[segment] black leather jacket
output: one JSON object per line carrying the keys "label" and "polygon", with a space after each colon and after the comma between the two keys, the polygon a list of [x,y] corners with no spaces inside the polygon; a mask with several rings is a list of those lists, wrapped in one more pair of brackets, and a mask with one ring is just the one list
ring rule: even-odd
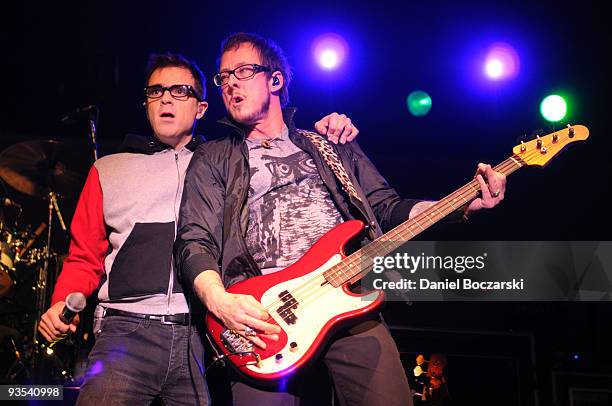
{"label": "black leather jacket", "polygon": [[[244,130],[227,118],[220,121],[233,130],[231,135],[222,139],[209,141],[197,148],[187,171],[179,219],[179,225],[175,248],[175,257],[182,280],[190,286],[197,275],[206,270],[215,270],[219,272],[226,288],[239,281],[261,273],[247,249],[245,238],[248,220],[247,198],[250,180],[248,153]],[[406,220],[412,207],[420,200],[403,199],[389,185],[355,142],[339,145],[331,144],[340,158],[363,203],[350,198],[342,189],[335,176],[312,143],[305,137],[299,134],[293,123],[294,109],[286,109],[283,113],[291,141],[297,146],[312,156],[322,178],[343,219],[360,219],[369,225],[370,238],[375,238]]]}

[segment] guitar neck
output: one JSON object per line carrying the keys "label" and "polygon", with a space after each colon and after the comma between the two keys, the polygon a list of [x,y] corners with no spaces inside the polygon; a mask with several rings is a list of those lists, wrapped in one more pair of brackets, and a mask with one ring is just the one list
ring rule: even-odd
{"label": "guitar neck", "polygon": [[[394,251],[402,245],[461,207],[475,199],[480,192],[480,184],[474,179],[451,193],[417,215],[404,222],[366,246],[350,255],[341,262],[323,273],[327,281],[336,287],[340,286],[349,281],[354,282],[360,279],[371,271],[374,257],[385,256]],[[523,160],[515,154],[496,166],[494,170],[508,176],[523,166]]]}

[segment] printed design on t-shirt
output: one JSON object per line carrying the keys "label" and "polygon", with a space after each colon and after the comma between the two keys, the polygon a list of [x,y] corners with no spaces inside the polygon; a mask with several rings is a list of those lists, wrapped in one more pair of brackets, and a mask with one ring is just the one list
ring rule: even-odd
{"label": "printed design on t-shirt", "polygon": [[263,152],[258,158],[250,157],[251,181],[249,193],[249,227],[247,235],[248,248],[255,260],[262,269],[269,268],[286,267],[292,264],[304,254],[322,235],[341,222],[340,216],[331,199],[328,191],[322,181],[312,158],[305,152],[299,151],[285,157],[273,156]]}

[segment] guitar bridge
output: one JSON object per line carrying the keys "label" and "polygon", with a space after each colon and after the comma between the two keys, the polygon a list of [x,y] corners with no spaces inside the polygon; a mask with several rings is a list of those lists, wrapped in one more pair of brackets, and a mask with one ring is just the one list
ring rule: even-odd
{"label": "guitar bridge", "polygon": [[241,336],[237,333],[229,329],[224,329],[220,336],[222,344],[231,352],[234,353],[238,353],[242,352],[247,353],[253,351],[253,343]]}

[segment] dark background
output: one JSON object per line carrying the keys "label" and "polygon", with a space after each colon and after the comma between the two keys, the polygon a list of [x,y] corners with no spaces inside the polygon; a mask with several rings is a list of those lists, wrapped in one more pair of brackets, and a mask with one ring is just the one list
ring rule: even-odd
{"label": "dark background", "polygon": [[[403,2],[319,2],[289,3],[238,1],[209,3],[199,1],[20,3],[10,12],[3,12],[2,41],[2,96],[0,102],[0,149],[31,139],[63,140],[67,166],[86,176],[90,149],[85,118],[67,126],[59,121],[63,114],[78,107],[93,104],[100,108],[98,127],[99,148],[103,154],[115,152],[125,133],[150,134],[141,104],[147,55],[154,52],[180,52],[196,61],[209,79],[207,86],[210,107],[197,130],[212,139],[218,131],[214,121],[223,115],[222,102],[211,81],[220,40],[234,31],[253,31],[275,39],[286,52],[296,74],[291,89],[291,105],[298,106],[297,125],[307,128],[323,115],[335,111],[348,114],[361,131],[359,141],[379,169],[403,196],[438,199],[465,183],[473,174],[477,162],[497,163],[508,157],[520,137],[542,128],[545,134],[554,129],[540,117],[539,104],[545,95],[558,91],[570,97],[570,111],[561,125],[579,123],[589,126],[591,136],[586,143],[572,145],[544,170],[528,168],[509,178],[506,200],[493,211],[474,218],[469,225],[442,227],[425,234],[420,238],[456,240],[610,240],[608,216],[611,167],[607,100],[610,40],[609,18],[600,6],[577,2]],[[584,373],[611,373],[612,354],[609,329],[612,306],[608,303],[416,303],[411,306],[390,304],[386,313],[390,325],[421,328],[428,332],[397,339],[409,365],[415,353],[443,352],[449,356],[449,382],[458,402],[472,384],[479,387],[477,399],[500,393],[537,390],[543,405],[553,402],[552,371],[580,371]],[[478,79],[473,66],[489,44],[500,40],[514,45],[521,59],[520,74],[513,81],[492,85]],[[334,74],[317,71],[310,56],[311,39],[328,31],[345,37],[351,50],[344,67]],[[520,384],[504,377],[505,371],[518,371],[492,355],[510,347],[523,348],[521,338],[514,345],[499,338],[510,332],[532,335],[534,344],[506,359],[530,358],[534,354],[536,378]],[[23,214],[13,224],[15,230],[35,227],[48,216],[46,203],[5,186],[3,194],[23,205]],[[415,118],[406,110],[406,95],[417,88],[430,93],[434,106],[426,117]],[[454,331],[476,330],[489,332],[459,348]],[[74,191],[59,202],[69,222],[81,184],[74,185]],[[58,252],[66,252],[67,235],[54,231],[53,245]],[[532,404],[523,398],[506,400],[511,404]],[[533,376],[532,371],[520,370],[520,375]],[[443,334],[432,329],[452,330]],[[475,371],[465,373],[468,364]]]}

